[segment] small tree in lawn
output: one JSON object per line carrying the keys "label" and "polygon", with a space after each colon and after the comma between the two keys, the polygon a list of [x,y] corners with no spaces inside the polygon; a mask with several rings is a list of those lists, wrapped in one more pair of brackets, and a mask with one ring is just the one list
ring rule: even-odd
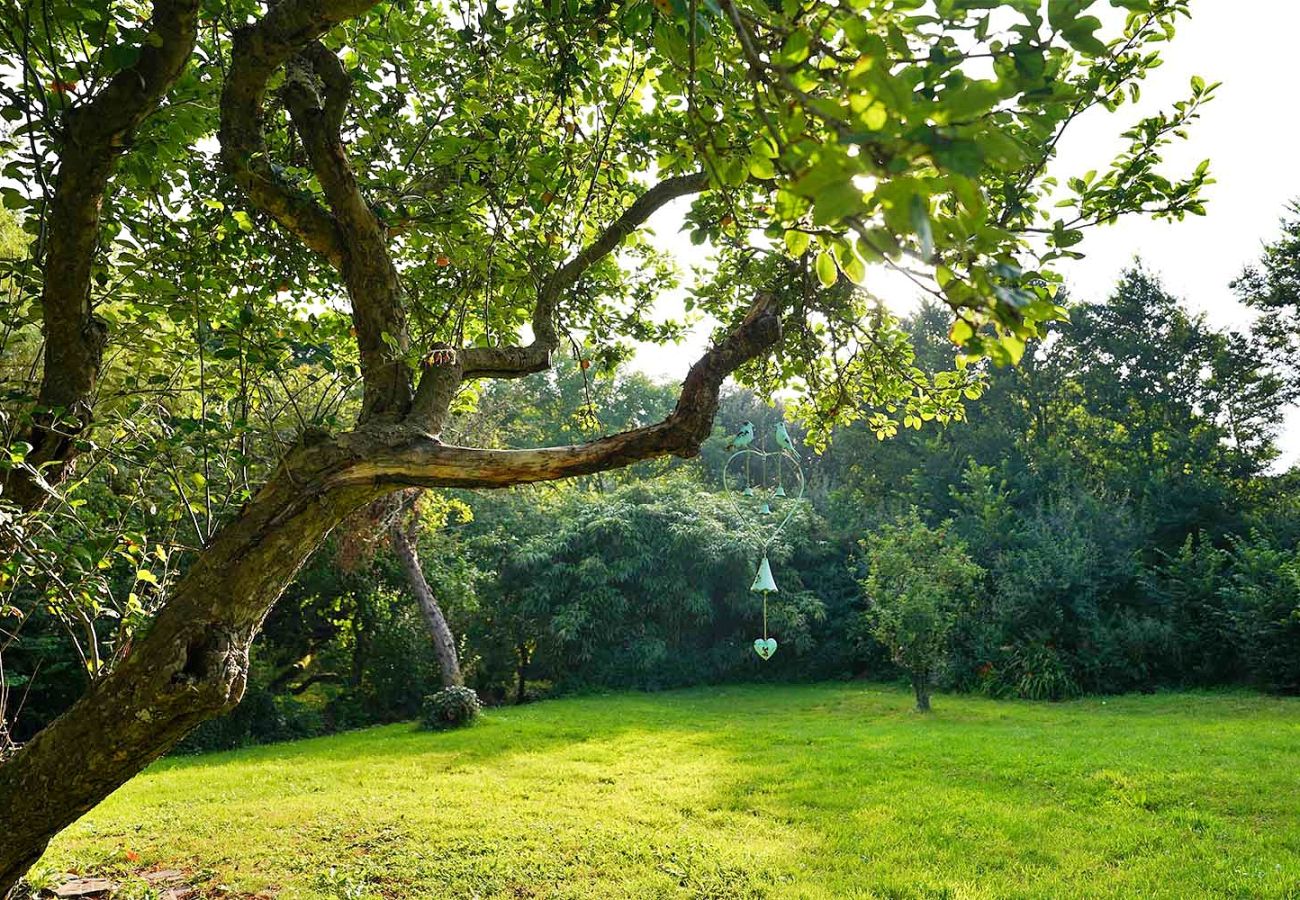
{"label": "small tree in lawn", "polygon": [[946,525],[934,528],[925,525],[914,510],[863,542],[870,571],[862,584],[869,604],[865,619],[873,637],[888,648],[894,661],[908,672],[915,692],[918,712],[930,711],[930,690],[933,679],[945,661],[949,634],[960,612],[962,603],[969,597],[984,571],[970,559],[963,545],[948,533]]}

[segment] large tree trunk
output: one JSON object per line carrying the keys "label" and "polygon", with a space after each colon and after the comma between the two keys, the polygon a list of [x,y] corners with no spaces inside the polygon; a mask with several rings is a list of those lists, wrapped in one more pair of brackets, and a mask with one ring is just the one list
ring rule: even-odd
{"label": "large tree trunk", "polygon": [[147,634],[136,641],[134,651],[65,713],[0,767],[0,898],[7,895],[53,837],[171,747],[198,723],[233,707],[242,696],[247,675],[249,647],[268,610],[314,548],[345,514],[376,495],[373,486],[324,491],[322,487],[341,457],[333,443],[296,450],[275,477],[199,557],[175,587]]}
{"label": "large tree trunk", "polygon": [[417,525],[413,522],[408,527],[399,518],[390,527],[390,540],[411,590],[418,602],[426,621],[439,667],[442,687],[458,686],[464,684],[454,637],[421,567],[415,542]]}
{"label": "large tree trunk", "polygon": [[91,403],[108,334],[107,324],[94,313],[90,283],[100,232],[103,198],[116,164],[139,124],[154,110],[183,71],[196,40],[199,0],[155,0],[149,33],[134,64],[117,73],[86,105],[73,106],[61,117],[59,143],[60,161],[49,203],[45,245],[40,247],[44,277],[41,300],[44,355],[37,408],[21,439],[32,446],[24,466],[0,472],[0,494],[25,510],[42,506],[50,494],[44,484],[57,485],[64,478],[78,451],[78,436],[92,420]]}

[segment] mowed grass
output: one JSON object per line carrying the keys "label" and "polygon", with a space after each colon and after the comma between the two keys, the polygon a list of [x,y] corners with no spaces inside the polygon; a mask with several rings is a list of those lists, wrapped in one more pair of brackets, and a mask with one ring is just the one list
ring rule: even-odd
{"label": "mowed grass", "polygon": [[735,686],[654,694],[587,697],[488,711],[480,725],[456,733],[429,733],[401,724],[291,744],[160,762],[57,839],[41,866],[48,871],[176,866],[209,894],[262,892],[282,898],[473,898],[1300,897],[1300,702],[1240,694],[1178,694],[1045,704],[939,696],[932,716],[912,714],[907,692],[877,685],[838,684],[811,686]]}

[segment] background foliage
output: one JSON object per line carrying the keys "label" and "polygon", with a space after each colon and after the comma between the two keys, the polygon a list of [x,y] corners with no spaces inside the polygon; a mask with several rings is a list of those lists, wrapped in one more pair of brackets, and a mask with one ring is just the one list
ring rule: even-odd
{"label": "background foliage", "polygon": [[[782,651],[762,664],[748,646],[760,629],[760,605],[748,591],[758,551],[753,521],[721,494],[722,434],[746,420],[768,435],[780,414],[744,390],[725,396],[717,433],[698,462],[659,461],[566,483],[489,493],[448,492],[428,506],[420,556],[457,636],[470,683],[488,703],[516,702],[554,693],[630,687],[648,689],[736,680],[895,677],[894,662],[864,628],[868,605],[858,584],[869,572],[862,542],[931,565],[934,540],[965,549],[976,581],[955,606],[940,665],[943,686],[1001,697],[1057,699],[1085,693],[1233,684],[1300,693],[1300,502],[1295,475],[1274,470],[1276,424],[1296,389],[1281,287],[1295,258],[1294,226],[1235,287],[1267,312],[1250,332],[1221,331],[1187,310],[1140,266],[1126,273],[1105,302],[1071,303],[1071,318],[1028,347],[1021,366],[981,368],[985,396],[947,427],[906,428],[884,441],[865,415],[838,430],[824,455],[805,454],[809,491],[771,557],[781,590],[771,604],[771,628]],[[253,685],[240,709],[194,734],[189,748],[229,746],[415,717],[438,677],[419,612],[387,550],[356,562],[346,527],[311,562],[270,617],[256,652]],[[464,436],[534,446],[657,420],[671,404],[676,391],[636,375],[589,376],[577,365],[565,373],[487,387],[459,424]],[[119,620],[109,615],[79,625],[97,637],[75,641],[79,624],[55,603],[38,603],[4,656],[12,720],[20,738],[68,706],[88,676],[87,645],[118,648]],[[189,520],[181,491],[124,508],[112,489],[124,466],[102,466],[86,474],[88,510],[124,525],[101,570],[119,592],[147,605],[154,578],[167,578],[166,552],[132,542],[132,517]],[[917,365],[934,371],[951,363],[943,311],[925,304],[903,324]],[[899,540],[900,526],[933,540]]]}

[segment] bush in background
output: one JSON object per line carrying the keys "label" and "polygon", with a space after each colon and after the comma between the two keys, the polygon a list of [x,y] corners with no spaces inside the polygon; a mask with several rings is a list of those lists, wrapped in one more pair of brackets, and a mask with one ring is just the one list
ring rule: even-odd
{"label": "bush in background", "polygon": [[468,724],[478,717],[482,705],[475,691],[465,686],[453,685],[425,697],[422,706],[421,720],[424,727],[432,730],[460,727]]}

